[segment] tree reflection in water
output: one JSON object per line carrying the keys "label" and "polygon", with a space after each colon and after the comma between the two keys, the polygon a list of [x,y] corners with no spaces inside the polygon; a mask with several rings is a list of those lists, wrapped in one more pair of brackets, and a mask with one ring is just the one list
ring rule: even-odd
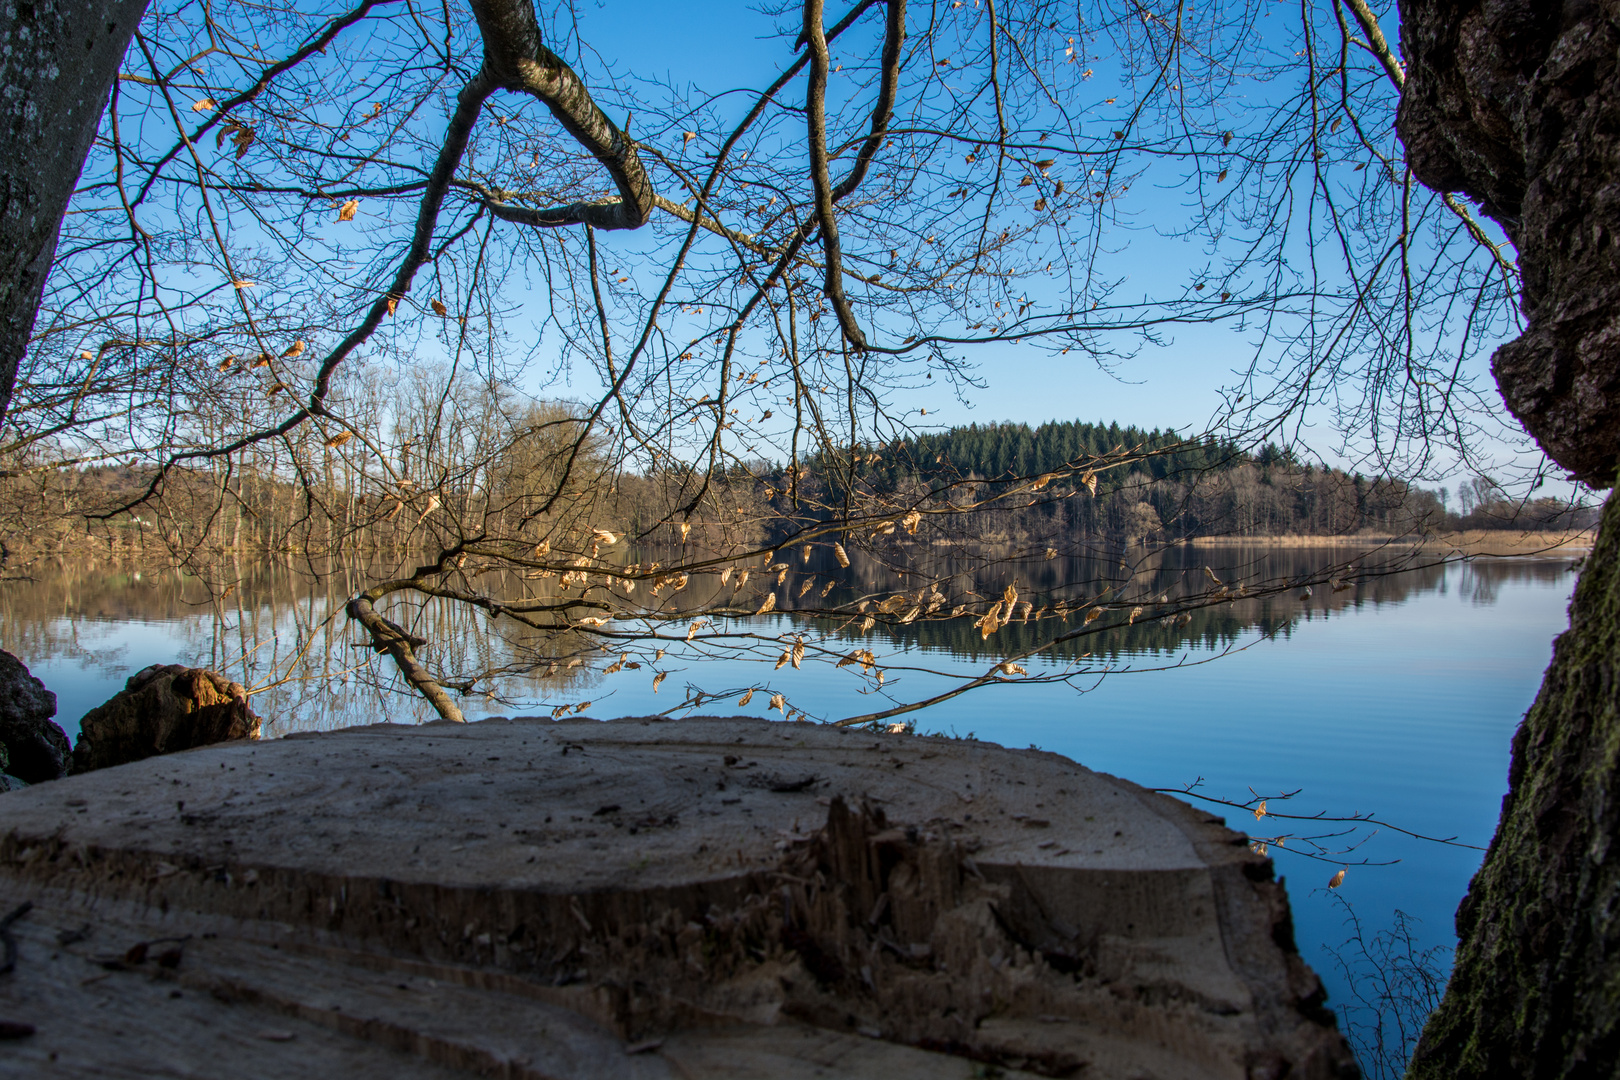
{"label": "tree reflection in water", "polygon": [[[136,667],[127,644],[110,644],[109,628],[135,629],[169,661],[215,668],[248,685],[272,735],[378,721],[419,722],[433,718],[425,703],[402,686],[392,665],[378,660],[342,612],[346,598],[393,567],[309,563],[285,555],[221,567],[219,577],[237,582],[222,598],[201,579],[177,570],[146,570],[95,560],[36,565],[31,579],[0,583],[3,646],[32,665],[69,663],[104,680],[123,679]],[[1481,558],[1456,569],[1406,553],[1341,547],[1249,546],[1171,546],[1017,564],[1013,578],[1032,607],[1098,601],[1120,593],[1162,595],[1170,604],[1208,589],[1208,572],[1230,582],[1282,582],[1320,575],[1325,567],[1354,561],[1359,583],[1336,593],[1327,585],[1197,607],[1172,616],[1139,618],[1054,647],[1044,657],[1046,672],[1086,674],[1203,660],[1261,636],[1288,638],[1298,624],[1356,606],[1393,604],[1455,586],[1472,604],[1494,604],[1499,586],[1512,580],[1553,584],[1570,570],[1570,557]],[[461,604],[432,600],[392,609],[390,616],[433,641],[433,661],[442,671],[481,675],[497,694],[471,694],[470,713],[536,711],[582,700],[649,672],[570,634],[544,634],[506,619],[490,619]],[[829,648],[869,647],[894,669],[968,672],[1050,640],[1053,623],[1011,622],[987,640],[968,618],[877,625],[861,633],[858,623],[822,624]],[[1001,590],[1009,568],[997,552],[972,562],[938,561],[899,572],[857,556],[849,569],[834,567],[831,554],[819,548],[808,561],[793,560],[797,579],[837,584],[808,592],[807,602],[823,610],[904,591],[912,570],[922,579],[945,577],[947,596],[987,595]],[[706,654],[680,640],[682,626],[667,649],[696,684],[703,679]],[[830,665],[798,672],[800,707],[812,712],[813,682],[837,677]],[[755,633],[768,620],[787,635],[801,622],[789,598],[778,616],[751,622]],[[693,697],[670,685],[658,705],[667,709]],[[717,580],[693,579],[692,590],[724,588]],[[550,582],[511,582],[537,593]],[[63,726],[77,726],[64,702]]]}

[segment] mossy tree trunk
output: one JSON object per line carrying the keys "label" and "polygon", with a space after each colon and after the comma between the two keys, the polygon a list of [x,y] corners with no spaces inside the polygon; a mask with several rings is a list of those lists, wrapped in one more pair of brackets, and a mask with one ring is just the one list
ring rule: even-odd
{"label": "mossy tree trunk", "polygon": [[1570,627],[1558,640],[1541,691],[1514,738],[1510,783],[1496,837],[1456,917],[1461,944],[1447,994],[1427,1026],[1411,1068],[1411,1077],[1438,1080],[1477,1078],[1608,1077],[1620,1074],[1620,497],[1611,495],[1572,602]]}
{"label": "mossy tree trunk", "polygon": [[[1553,460],[1596,489],[1613,486],[1620,454],[1620,197],[1620,0],[1401,0],[1402,44],[1407,63],[1398,125],[1413,173],[1436,190],[1464,192],[1507,232],[1519,254],[1526,331],[1497,351],[1491,366],[1506,405]],[[1409,1074],[1422,1080],[1620,1077],[1620,496],[1611,494],[1540,694],[1517,732],[1499,829],[1458,913],[1459,951],[1447,994],[1425,1029]]]}

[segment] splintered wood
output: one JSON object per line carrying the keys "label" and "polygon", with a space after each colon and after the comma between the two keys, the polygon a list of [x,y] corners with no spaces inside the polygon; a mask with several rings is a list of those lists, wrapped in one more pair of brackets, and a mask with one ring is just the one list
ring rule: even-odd
{"label": "splintered wood", "polygon": [[1269,864],[1216,818],[1051,754],[982,744],[743,719],[560,721],[521,719],[411,727],[389,725],[190,751],[30,788],[0,798],[0,906],[36,904],[16,925],[17,970],[0,978],[0,1020],[37,1029],[8,1045],[0,1073],[203,1075],[227,1062],[235,1076],[444,1077],[475,1074],[556,1080],[632,1077],[834,1077],[939,1080],[997,1074],[1100,1078],[1335,1077],[1355,1075],[1316,978],[1291,947],[1286,897]]}

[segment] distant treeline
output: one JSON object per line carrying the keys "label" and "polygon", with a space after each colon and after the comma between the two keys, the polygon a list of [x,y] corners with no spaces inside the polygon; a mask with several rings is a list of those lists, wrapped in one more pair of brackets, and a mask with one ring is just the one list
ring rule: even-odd
{"label": "distant treeline", "polygon": [[720,553],[790,538],[796,528],[837,519],[873,521],[919,506],[929,515],[917,542],[972,548],[1180,541],[1198,537],[1408,535],[1468,529],[1571,530],[1592,525],[1596,511],[1551,498],[1514,502],[1489,478],[1475,477],[1453,493],[1301,461],[1289,449],[1268,445],[1252,451],[1230,442],[1104,423],[974,424],[888,443],[821,453],[791,470],[765,461],[707,476],[678,464],[639,472],[615,468],[589,445],[564,483],[558,462],[573,442],[559,406],[484,421],[465,439],[435,442],[401,427],[387,451],[396,480],[382,485],[364,460],[328,443],[292,447],[294,467],[247,455],[202,469],[172,469],[152,499],[132,506],[156,478],[152,467],[136,465],[38,467],[0,479],[0,541],[7,551],[136,553],[162,547],[191,554],[259,550],[365,554],[421,549],[437,541],[428,534],[507,536],[527,542],[601,529],[661,543],[679,538]]}
{"label": "distant treeline", "polygon": [[1395,535],[1467,529],[1568,530],[1595,524],[1596,508],[1577,508],[1558,498],[1513,501],[1489,478],[1472,478],[1455,493],[1301,461],[1292,450],[1268,444],[1254,451],[1210,437],[1188,439],[1174,431],[1072,421],[1031,426],[1019,423],[972,424],[896,442],[857,456],[854,483],[896,496],[976,482],[979,499],[1015,483],[1052,474],[1039,499],[1012,500],[975,513],[980,537],[1013,544],[1052,534],[1132,540],[1182,540],[1200,536]]}

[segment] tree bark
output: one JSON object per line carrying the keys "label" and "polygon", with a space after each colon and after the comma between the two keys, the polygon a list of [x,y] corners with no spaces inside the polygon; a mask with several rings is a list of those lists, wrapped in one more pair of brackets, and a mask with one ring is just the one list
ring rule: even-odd
{"label": "tree bark", "polygon": [[[1526,331],[1497,351],[1492,368],[1505,402],[1553,460],[1595,487],[1613,487],[1620,444],[1620,200],[1614,196],[1620,176],[1620,0],[1401,0],[1402,40],[1408,63],[1398,125],[1414,173],[1436,190],[1465,192],[1504,228],[1520,252]],[[1416,1079],[1620,1077],[1620,800],[1620,494],[1611,494],[1540,694],[1514,738],[1509,786],[1496,836],[1458,912],[1459,951],[1447,994],[1426,1027],[1408,1074]]]}
{"label": "tree bark", "polygon": [[1497,350],[1491,366],[1507,406],[1554,461],[1595,488],[1613,485],[1620,448],[1620,201],[1614,190],[1620,167],[1620,61],[1620,0],[1402,0],[1402,41],[1409,65],[1397,122],[1410,165],[1420,181],[1440,191],[1465,193],[1504,229],[1519,251],[1525,333]]}
{"label": "tree bark", "polygon": [[110,94],[119,67],[147,0],[10,0],[0,4],[0,425],[4,422],[56,247],[59,227]]}

